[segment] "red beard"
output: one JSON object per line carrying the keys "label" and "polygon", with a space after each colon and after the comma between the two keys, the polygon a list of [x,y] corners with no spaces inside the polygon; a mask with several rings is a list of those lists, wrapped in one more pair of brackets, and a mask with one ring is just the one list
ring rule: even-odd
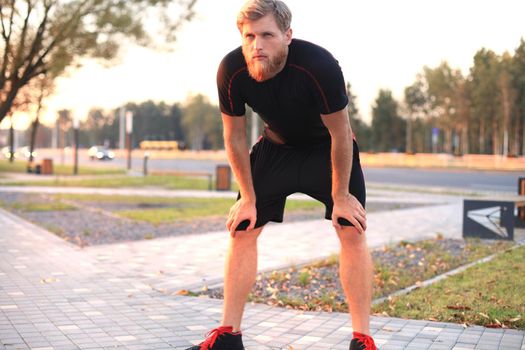
{"label": "red beard", "polygon": [[288,46],[284,46],[274,57],[269,57],[268,60],[256,60],[246,58],[249,57],[244,47],[243,48],[243,54],[247,63],[248,72],[251,77],[258,82],[262,82],[271,78],[277,74],[281,69],[282,64],[285,62],[288,53],[287,50]]}

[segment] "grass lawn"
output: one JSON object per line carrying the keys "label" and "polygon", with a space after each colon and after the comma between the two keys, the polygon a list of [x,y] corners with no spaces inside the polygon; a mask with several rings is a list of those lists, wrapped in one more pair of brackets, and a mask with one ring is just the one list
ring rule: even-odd
{"label": "grass lawn", "polygon": [[77,208],[73,206],[63,203],[59,201],[51,201],[53,202],[37,200],[28,202],[29,201],[23,201],[9,202],[0,200],[0,207],[7,209],[25,212],[36,212],[57,211],[61,211],[76,210]]}
{"label": "grass lawn", "polygon": [[393,299],[372,308],[375,313],[381,313],[396,317],[474,324],[489,327],[504,327],[525,329],[525,248],[523,246],[506,252],[489,262],[475,266],[459,274],[425,288],[419,289],[407,295]]}
{"label": "grass lawn", "polygon": [[[79,166],[78,171],[79,175],[114,175],[125,174],[125,170],[121,169],[111,168],[107,168],[87,167]],[[18,160],[12,163],[7,160],[2,160],[0,163],[0,173],[26,173],[27,167],[27,162]],[[67,165],[53,164],[54,175],[62,175],[60,176],[69,175],[73,175],[73,165]],[[33,182],[29,183],[33,185]]]}
{"label": "grass lawn", "polygon": [[90,187],[101,188],[148,187],[158,187],[168,189],[181,189],[204,190],[208,190],[208,180],[203,178],[194,178],[179,176],[150,176],[142,177],[124,176],[116,176],[109,178],[91,179],[57,178],[53,180],[29,181],[12,182],[5,185],[20,186],[43,186],[66,187]]}
{"label": "grass lawn", "polygon": [[[191,220],[199,218],[218,216],[224,217],[235,202],[234,198],[188,198],[180,197],[174,198],[127,196],[82,195],[71,194],[62,194],[58,195],[54,195],[57,201],[64,199],[86,203],[90,205],[98,203],[105,203],[130,205],[137,206],[137,208],[120,210],[113,210],[113,212],[124,217],[135,220],[145,221],[155,224],[167,223],[182,220]],[[290,211],[307,210],[314,210],[322,207],[322,204],[316,201],[294,200],[287,200],[286,209]]]}

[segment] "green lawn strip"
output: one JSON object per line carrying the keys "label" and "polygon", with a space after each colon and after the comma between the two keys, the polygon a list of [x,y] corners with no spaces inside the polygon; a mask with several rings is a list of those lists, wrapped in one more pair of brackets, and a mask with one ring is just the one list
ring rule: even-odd
{"label": "green lawn strip", "polygon": [[[398,262],[397,266],[393,266],[387,262],[375,262],[374,295],[374,299],[386,296],[398,290],[405,288],[436,276],[494,253],[510,247],[511,243],[500,241],[495,244],[491,245],[484,244],[477,239],[468,239],[463,253],[459,255],[453,255],[449,252],[445,250],[433,240],[427,240],[415,243],[403,241],[398,244],[405,248],[404,252],[398,252],[395,254],[405,257]],[[420,257],[414,260],[415,255]]]}
{"label": "green lawn strip", "polygon": [[[135,220],[145,221],[155,224],[160,224],[183,220],[192,220],[197,218],[214,217],[218,216],[225,217],[231,206],[235,203],[235,198],[209,198],[161,197],[120,196],[69,194],[59,194],[54,196],[57,201],[64,199],[86,203],[89,205],[96,205],[96,203],[107,203],[133,205],[140,207],[136,209],[114,210],[115,213],[124,217]],[[303,200],[288,200],[286,206],[287,211],[295,211],[310,210],[321,208],[323,205],[315,201]]]}
{"label": "green lawn strip", "polygon": [[8,202],[0,201],[0,207],[17,211],[28,212],[36,212],[59,211],[63,211],[76,210],[77,208],[73,206],[57,201],[58,202]]}
{"label": "green lawn strip", "polygon": [[[89,167],[79,166],[78,171],[78,175],[118,175],[125,174],[125,170],[117,168],[107,168]],[[0,173],[27,173],[27,161],[16,161],[12,163],[6,160],[0,162]],[[54,164],[53,169],[54,175],[69,175],[73,176],[73,165],[66,165]],[[33,181],[28,183],[33,184]]]}
{"label": "green lawn strip", "polygon": [[488,327],[498,327],[503,326],[511,328],[525,329],[525,262],[525,247],[520,247],[503,253],[489,262],[474,266],[463,272],[428,287],[419,289],[407,295],[395,298],[373,307],[374,313],[382,313],[394,317],[432,320],[480,325]]}
{"label": "green lawn strip", "polygon": [[[164,223],[168,223],[178,221],[186,221],[205,218],[221,217],[226,218],[230,208],[234,204],[235,200],[218,198],[209,199],[193,198],[178,198],[177,206],[167,208],[145,209],[129,210],[115,211],[116,214],[135,220],[144,221],[157,225]],[[312,207],[306,203],[304,207],[297,205],[291,210],[309,209]]]}
{"label": "green lawn strip", "polygon": [[12,162],[12,163],[7,160],[1,160],[0,163],[0,173],[4,173],[8,172],[9,173],[25,173],[26,171],[27,166],[27,162],[17,161]]}
{"label": "green lawn strip", "polygon": [[82,187],[105,188],[120,188],[131,187],[135,188],[150,187],[156,187],[168,189],[183,189],[204,190],[208,190],[208,180],[201,178],[195,178],[179,176],[148,176],[144,177],[122,176],[116,176],[109,178],[91,179],[57,178],[53,180],[43,181],[28,181],[12,182],[5,185],[20,186],[41,186],[64,187]]}

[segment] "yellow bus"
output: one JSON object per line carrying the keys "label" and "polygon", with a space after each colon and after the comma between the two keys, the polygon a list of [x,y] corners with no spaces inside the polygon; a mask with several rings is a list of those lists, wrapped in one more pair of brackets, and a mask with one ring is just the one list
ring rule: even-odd
{"label": "yellow bus", "polygon": [[180,145],[178,141],[160,141],[146,140],[140,142],[140,149],[145,150],[179,150]]}

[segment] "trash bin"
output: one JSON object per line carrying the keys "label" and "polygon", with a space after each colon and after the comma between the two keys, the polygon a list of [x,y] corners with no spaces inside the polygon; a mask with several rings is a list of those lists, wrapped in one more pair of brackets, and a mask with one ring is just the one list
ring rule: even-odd
{"label": "trash bin", "polygon": [[45,175],[49,175],[53,174],[53,160],[51,159],[43,159],[41,165],[41,174]]}
{"label": "trash bin", "polygon": [[227,191],[231,190],[231,169],[229,165],[218,165],[216,168],[216,190],[221,191]]}

